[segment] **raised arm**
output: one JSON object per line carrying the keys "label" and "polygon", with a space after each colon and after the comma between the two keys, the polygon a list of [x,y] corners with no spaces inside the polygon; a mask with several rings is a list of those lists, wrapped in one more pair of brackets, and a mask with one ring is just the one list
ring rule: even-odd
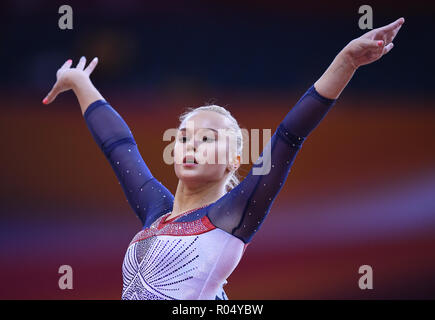
{"label": "raised arm", "polygon": [[173,196],[170,191],[166,188],[153,176],[140,154],[131,131],[120,115],[109,105],[90,81],[89,76],[97,63],[97,59],[92,60],[88,67],[84,69],[86,60],[82,56],[76,68],[70,68],[73,61],[69,60],[57,71],[57,81],[53,88],[43,101],[46,104],[51,103],[60,92],[72,89],[76,95],[79,102],[87,125],[94,139],[111,165],[127,198],[129,203],[144,226],[148,226],[159,216],[172,210]]}
{"label": "raised arm", "polygon": [[289,173],[298,151],[309,134],[319,123],[331,108],[357,68],[362,65],[375,61],[392,49],[392,41],[403,23],[403,18],[385,27],[375,29],[352,41],[338,54],[332,63],[319,80],[312,85],[288,113],[278,127],[260,156],[244,180],[209,209],[208,216],[211,222],[216,226],[239,238],[245,243],[249,243],[254,235],[259,229],[270,209],[274,200],[283,186]]}

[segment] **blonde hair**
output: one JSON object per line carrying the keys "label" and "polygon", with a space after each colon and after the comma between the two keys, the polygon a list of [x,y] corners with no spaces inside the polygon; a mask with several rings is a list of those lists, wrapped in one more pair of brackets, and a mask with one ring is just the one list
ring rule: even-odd
{"label": "blonde hair", "polygon": [[[223,107],[213,104],[207,104],[202,106],[194,108],[195,107],[188,107],[186,111],[181,114],[179,118],[181,124],[186,119],[194,113],[198,111],[212,111],[223,115],[230,120],[231,125],[230,129],[236,136],[236,156],[238,155],[242,158],[243,136],[242,131],[237,121],[231,114],[228,110]],[[234,188],[240,183],[240,178],[237,169],[230,173],[225,185],[227,193]]]}

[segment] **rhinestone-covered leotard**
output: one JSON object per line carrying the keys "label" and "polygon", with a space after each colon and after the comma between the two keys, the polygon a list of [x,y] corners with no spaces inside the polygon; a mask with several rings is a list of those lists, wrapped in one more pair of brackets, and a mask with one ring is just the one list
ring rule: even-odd
{"label": "rhinestone-covered leotard", "polygon": [[227,283],[227,279],[238,264],[246,247],[259,229],[270,210],[274,200],[284,184],[297,153],[306,137],[318,124],[337,100],[325,98],[316,91],[313,84],[287,114],[274,133],[258,159],[242,182],[215,202],[206,206],[185,212],[171,220],[166,220],[172,211],[174,198],[171,192],[153,176],[140,154],[132,133],[123,119],[105,100],[97,100],[88,107],[84,115],[85,120],[94,139],[109,161],[132,208],[142,223],[143,228],[135,236],[128,247],[122,267],[123,277],[122,299],[228,299],[223,287]]}

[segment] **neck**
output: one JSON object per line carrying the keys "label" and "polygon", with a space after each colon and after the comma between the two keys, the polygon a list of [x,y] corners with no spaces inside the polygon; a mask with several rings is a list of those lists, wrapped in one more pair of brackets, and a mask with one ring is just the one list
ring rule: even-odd
{"label": "neck", "polygon": [[205,185],[197,186],[193,187],[188,185],[181,180],[179,180],[177,187],[176,193],[174,199],[173,209],[170,215],[172,217],[176,216],[184,212],[201,207],[214,202],[226,194],[225,185],[221,181],[209,183]]}

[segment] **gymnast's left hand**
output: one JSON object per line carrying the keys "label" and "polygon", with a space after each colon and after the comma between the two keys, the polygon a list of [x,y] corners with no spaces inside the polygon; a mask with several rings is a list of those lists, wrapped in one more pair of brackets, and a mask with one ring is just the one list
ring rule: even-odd
{"label": "gymnast's left hand", "polygon": [[363,65],[369,64],[379,59],[393,48],[393,41],[405,20],[401,17],[395,21],[385,26],[374,29],[353,40],[342,50],[341,54],[350,65],[355,69]]}

